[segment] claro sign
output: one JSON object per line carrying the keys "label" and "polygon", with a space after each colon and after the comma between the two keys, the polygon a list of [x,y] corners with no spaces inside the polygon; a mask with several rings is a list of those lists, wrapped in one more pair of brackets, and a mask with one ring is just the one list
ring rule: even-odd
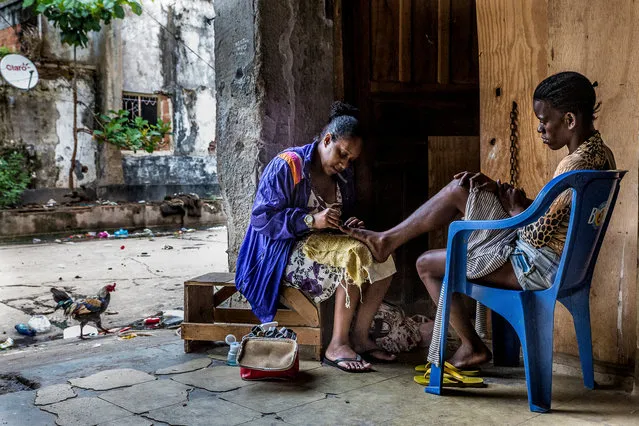
{"label": "claro sign", "polygon": [[17,88],[25,90],[33,88],[38,83],[38,73],[34,64],[28,59],[20,55],[14,54],[11,54],[4,56],[0,62],[0,73],[7,83]]}

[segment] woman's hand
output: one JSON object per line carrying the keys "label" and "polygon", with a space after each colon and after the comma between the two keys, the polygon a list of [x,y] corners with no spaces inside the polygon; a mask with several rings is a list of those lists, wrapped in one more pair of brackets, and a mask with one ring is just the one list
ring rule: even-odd
{"label": "woman's hand", "polygon": [[328,228],[335,229],[339,229],[341,212],[340,210],[333,208],[328,208],[313,215],[314,220],[313,225],[313,229],[324,229]]}
{"label": "woman's hand", "polygon": [[475,188],[481,190],[497,193],[499,185],[499,180],[497,183],[482,173],[481,172],[475,173],[466,171],[454,175],[454,179],[459,179],[459,185],[464,187],[470,190]]}
{"label": "woman's hand", "polygon": [[497,197],[498,195],[499,200],[504,208],[510,216],[514,216],[525,210],[531,203],[527,198],[524,190],[519,188],[515,188],[506,183],[498,185]]}
{"label": "woman's hand", "polygon": [[346,228],[355,228],[364,229],[365,227],[364,222],[360,220],[355,217],[351,217],[345,221],[343,227]]}

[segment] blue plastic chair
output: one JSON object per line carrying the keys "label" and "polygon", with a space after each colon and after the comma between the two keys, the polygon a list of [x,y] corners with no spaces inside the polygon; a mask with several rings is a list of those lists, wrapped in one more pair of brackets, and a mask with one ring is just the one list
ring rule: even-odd
{"label": "blue plastic chair", "polygon": [[[446,271],[440,301],[443,305],[441,313],[442,325],[440,340],[439,365],[432,365],[429,385],[424,392],[440,395],[442,391],[443,363],[452,294],[456,292],[464,294],[483,304],[504,318],[514,329],[522,346],[530,409],[534,412],[547,412],[551,406],[554,314],[556,300],[560,301],[572,314],[575,326],[585,387],[594,389],[594,378],[589,300],[589,294],[594,267],[618,195],[620,182],[626,171],[594,171],[580,170],[566,173],[554,178],[544,187],[530,207],[516,217],[493,221],[455,221],[449,228]],[[541,291],[522,291],[498,289],[469,282],[466,277],[468,238],[472,231],[480,229],[509,229],[520,228],[537,220],[549,207],[556,197],[568,188],[573,188],[572,207],[566,242],[554,283],[549,289]]]}

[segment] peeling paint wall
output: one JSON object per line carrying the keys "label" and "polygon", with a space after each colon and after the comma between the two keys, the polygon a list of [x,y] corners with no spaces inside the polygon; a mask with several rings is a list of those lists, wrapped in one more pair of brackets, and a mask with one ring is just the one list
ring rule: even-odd
{"label": "peeling paint wall", "polygon": [[[103,197],[130,197],[153,199],[178,191],[196,192],[202,196],[218,196],[220,192],[217,180],[217,163],[215,153],[216,114],[214,56],[215,47],[213,23],[215,16],[212,0],[188,0],[173,2],[143,0],[143,15],[137,16],[129,12],[126,18],[113,27],[91,34],[88,47],[76,50],[77,61],[85,72],[79,84],[79,113],[80,127],[93,128],[92,112],[98,112],[107,104],[114,109],[122,109],[120,92],[162,95],[160,117],[171,121],[173,133],[168,149],[162,149],[152,153],[124,151],[103,155],[103,149],[85,133],[79,133],[77,159],[89,169],[76,179],[76,186],[98,187],[98,194]],[[0,86],[0,138],[21,139],[33,147],[42,163],[35,182],[35,189],[66,188],[73,146],[72,117],[72,94],[64,77],[71,75],[66,71],[54,77],[42,79],[37,88],[26,93]],[[31,56],[40,70],[60,64],[63,68],[73,60],[73,48],[61,44],[58,30],[43,19],[42,28],[43,41],[38,51]],[[105,49],[105,40],[118,43],[118,49]],[[122,61],[106,57],[115,52]],[[104,178],[109,172],[113,178]],[[103,94],[95,90],[109,91]]]}
{"label": "peeling paint wall", "polygon": [[190,0],[172,3],[143,1],[144,13],[140,16],[130,15],[122,22],[123,64],[123,91],[144,94],[160,93],[169,97],[171,103],[173,134],[170,149],[150,154],[125,152],[123,163],[125,185],[164,185],[171,184],[192,185],[204,185],[203,190],[204,195],[218,195],[217,176],[217,166],[214,147],[216,119],[214,53],[215,44],[213,22],[215,15],[212,1],[200,0]]}
{"label": "peeling paint wall", "polygon": [[[0,140],[14,140],[25,144],[29,150],[36,154],[41,166],[37,172],[33,184],[35,188],[63,188],[67,186],[68,174],[73,146],[72,95],[70,84],[63,75],[58,77],[41,78],[36,88],[26,92],[11,87],[0,80]],[[91,185],[96,179],[96,166],[95,161],[96,144],[89,135],[79,134],[77,159],[89,169],[78,181],[78,185]],[[94,76],[92,72],[84,72],[78,77],[79,98],[87,105],[94,105]],[[84,104],[78,107],[78,126],[90,128],[93,124],[93,116]]]}

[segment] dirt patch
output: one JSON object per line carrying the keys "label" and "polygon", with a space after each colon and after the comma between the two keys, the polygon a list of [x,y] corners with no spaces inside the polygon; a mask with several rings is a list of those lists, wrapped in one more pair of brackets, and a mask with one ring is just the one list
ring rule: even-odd
{"label": "dirt patch", "polygon": [[39,383],[31,381],[18,374],[11,373],[7,374],[0,375],[0,395],[16,392],[23,391],[28,391],[36,389],[40,387]]}

